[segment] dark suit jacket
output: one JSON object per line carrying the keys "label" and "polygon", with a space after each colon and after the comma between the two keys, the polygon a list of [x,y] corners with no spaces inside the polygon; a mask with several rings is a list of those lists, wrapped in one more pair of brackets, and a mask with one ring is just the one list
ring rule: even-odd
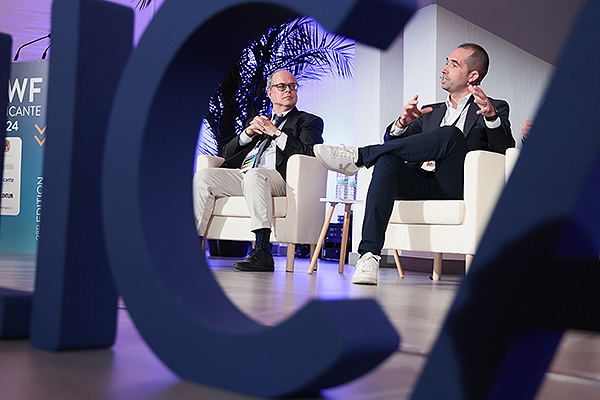
{"label": "dark suit jacket", "polygon": [[[477,105],[472,103],[469,107],[465,123],[464,132],[469,150],[486,150],[504,154],[507,148],[515,147],[515,141],[512,135],[509,117],[509,106],[506,101],[493,99],[488,97],[493,106],[495,107],[501,121],[501,125],[497,128],[492,129],[488,128],[482,115],[475,113],[480,109]],[[395,121],[387,127],[384,137],[384,141],[391,140],[416,134],[439,127],[447,108],[444,102],[423,106],[426,107],[432,107],[433,111],[418,118],[413,121],[402,135],[398,136],[389,135],[390,130]]]}
{"label": "dark suit jacket", "polygon": [[[314,156],[313,145],[323,143],[322,135],[324,124],[322,119],[318,116],[302,111],[299,111],[295,106],[288,114],[285,123],[281,129],[288,137],[284,151],[276,146],[276,168],[283,178],[286,179],[286,170],[288,158],[294,154],[301,154]],[[239,144],[239,138],[235,137],[223,146],[223,154],[225,161],[221,167],[226,168],[240,168],[245,157],[261,138],[256,135],[250,143],[244,146]]]}

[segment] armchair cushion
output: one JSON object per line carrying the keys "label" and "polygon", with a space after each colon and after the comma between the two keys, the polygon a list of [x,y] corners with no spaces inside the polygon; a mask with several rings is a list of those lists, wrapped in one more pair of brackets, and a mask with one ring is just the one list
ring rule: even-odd
{"label": "armchair cushion", "polygon": [[[327,171],[316,158],[304,155],[295,154],[289,158],[287,166],[287,183],[286,196],[272,198],[273,204],[273,224],[272,241],[282,243],[316,243],[324,216],[325,206],[319,199],[325,196],[326,190]],[[240,196],[217,199],[205,237],[211,239],[244,240],[254,240],[254,235],[250,230],[250,216],[245,198]],[[223,161],[223,158],[204,155],[199,155],[196,164],[197,169],[215,167],[219,167]]]}
{"label": "armchair cushion", "polygon": [[[287,164],[286,195],[272,198],[273,204],[273,229],[271,239],[274,243],[288,243],[287,271],[292,272],[294,267],[294,249],[296,243],[317,243],[318,238],[325,211],[325,203],[318,200],[326,194],[327,171],[316,158],[305,155],[295,154],[290,157]],[[255,236],[250,230],[250,215],[246,201],[243,196],[220,198],[215,201],[215,206],[204,238],[209,239],[242,240],[254,240]],[[223,158],[204,155],[199,155],[196,164],[196,169],[219,167],[223,163]]]}
{"label": "armchair cushion", "polygon": [[[213,215],[216,216],[239,217],[249,217],[249,213],[246,201],[244,197],[229,197],[225,198],[220,198],[216,200]],[[273,217],[276,218],[285,217],[287,213],[287,196],[273,197]]]}
{"label": "armchair cushion", "polygon": [[473,254],[482,235],[505,182],[505,155],[479,150],[468,152],[465,161],[464,200],[402,200],[395,201],[391,219],[387,228],[384,248],[441,253]]}
{"label": "armchair cushion", "polygon": [[412,200],[408,201],[397,201],[396,200],[389,223],[416,224],[458,225],[464,223],[465,211],[465,202],[462,200]]}

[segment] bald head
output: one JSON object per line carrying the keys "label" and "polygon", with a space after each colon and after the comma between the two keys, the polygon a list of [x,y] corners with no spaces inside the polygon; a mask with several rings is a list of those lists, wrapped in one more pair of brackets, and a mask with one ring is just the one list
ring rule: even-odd
{"label": "bald head", "polygon": [[297,82],[295,77],[289,72],[284,70],[281,70],[276,72],[267,79],[267,94],[272,103],[274,112],[279,114],[292,109],[297,104]]}

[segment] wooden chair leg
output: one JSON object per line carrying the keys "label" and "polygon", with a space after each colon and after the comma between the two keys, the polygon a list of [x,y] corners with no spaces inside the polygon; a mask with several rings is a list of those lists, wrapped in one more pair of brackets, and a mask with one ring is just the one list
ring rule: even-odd
{"label": "wooden chair leg", "polygon": [[442,265],[442,253],[434,253],[434,257],[433,274],[432,278],[434,281],[438,281],[441,279]]}
{"label": "wooden chair leg", "polygon": [[341,246],[339,266],[338,270],[341,275],[344,271],[344,268],[346,256],[347,244],[349,229],[350,218],[351,204],[346,204],[345,206],[343,226]]}
{"label": "wooden chair leg", "polygon": [[[310,244],[310,247],[309,260],[311,260],[312,262],[313,256],[314,258],[317,250],[317,248],[316,244]],[[317,264],[315,264],[313,271],[316,270],[317,270]],[[318,255],[317,256],[318,258]]]}
{"label": "wooden chair leg", "polygon": [[[317,242],[316,248],[320,251],[327,233],[328,228],[336,203],[332,202],[329,209],[327,216],[325,219],[319,238]],[[311,259],[311,261],[309,269],[308,274],[312,274],[316,267],[318,256],[316,252]]]}
{"label": "wooden chair leg", "polygon": [[401,278],[405,277],[402,266],[401,265],[398,252],[395,248],[393,251],[393,255],[396,266],[398,271]]}
{"label": "wooden chair leg", "polygon": [[289,243],[287,246],[287,250],[286,271],[289,272],[293,272],[294,270],[295,253],[295,249],[296,245],[294,244]]}
{"label": "wooden chair leg", "polygon": [[468,254],[465,257],[465,275],[467,274],[470,268],[474,255]]}
{"label": "wooden chair leg", "polygon": [[215,216],[211,215],[207,224],[202,241],[202,249],[204,253],[206,253],[206,249],[207,243],[206,235],[207,235],[212,224],[212,222],[214,217]]}

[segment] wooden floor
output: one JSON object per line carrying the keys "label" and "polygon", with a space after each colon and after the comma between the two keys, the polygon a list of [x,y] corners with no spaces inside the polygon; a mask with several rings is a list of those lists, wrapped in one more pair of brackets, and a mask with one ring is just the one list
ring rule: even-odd
{"label": "wooden floor", "polygon": [[[408,271],[405,278],[400,279],[395,269],[381,268],[379,286],[352,285],[350,279],[355,267],[348,266],[344,275],[337,274],[337,263],[320,261],[318,271],[310,277],[307,273],[309,260],[297,259],[295,273],[285,273],[285,257],[276,257],[276,273],[243,273],[230,268],[235,259],[209,258],[209,265],[225,291],[237,306],[263,324],[272,326],[287,317],[313,298],[333,299],[371,297],[377,299],[403,339],[397,351],[376,370],[348,384],[323,391],[322,399],[366,400],[407,399],[424,363],[461,281],[461,277],[446,277],[440,282],[431,282],[426,274]],[[27,340],[0,341],[0,400],[91,399],[155,400],[220,399],[240,400],[254,398],[178,380],[154,355],[139,336],[126,310],[120,309],[117,342],[111,349],[54,353],[33,348]],[[575,399],[579,400],[600,399],[600,335],[581,332],[568,332],[536,399],[543,400]],[[35,257],[26,255],[0,255],[0,286],[33,291],[34,283]]]}

